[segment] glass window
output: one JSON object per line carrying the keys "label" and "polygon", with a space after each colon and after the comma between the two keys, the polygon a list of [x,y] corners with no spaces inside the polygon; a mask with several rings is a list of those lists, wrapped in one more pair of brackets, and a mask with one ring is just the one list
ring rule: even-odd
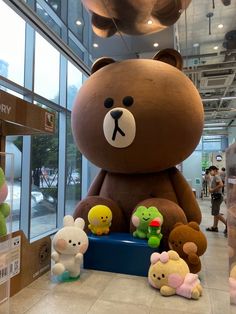
{"label": "glass window", "polygon": [[71,129],[71,117],[69,113],[67,116],[67,138],[66,161],[66,195],[65,199],[66,199],[65,205],[66,210],[65,214],[73,214],[76,205],[81,198],[81,188],[82,166],[82,158],[81,154],[78,150],[74,142]]}
{"label": "glass window", "polygon": [[25,23],[23,19],[12,10],[9,6],[4,3],[4,1],[0,0],[0,36],[1,40],[0,47],[0,75],[1,75],[23,86],[24,82],[24,62],[25,40]]}
{"label": "glass window", "polygon": [[83,75],[81,71],[75,67],[72,63],[68,61],[68,71],[67,90],[67,109],[71,110],[73,106],[74,101],[78,91],[82,85],[83,79]]}
{"label": "glass window", "polygon": [[34,91],[38,94],[58,104],[59,86],[59,69],[60,53],[48,42],[40,35],[36,31],[35,55],[35,74]]}
{"label": "glass window", "polygon": [[32,136],[31,162],[32,166],[31,208],[31,225],[30,238],[34,237],[56,228],[57,201],[58,197],[58,149],[59,145],[58,134],[58,115],[56,115],[56,131],[54,135],[36,135]]}
{"label": "glass window", "polygon": [[83,19],[83,10],[82,6],[81,1],[75,0],[71,0],[69,1],[68,2],[68,26],[69,28],[80,41],[82,42],[83,38],[84,20]]}
{"label": "glass window", "polygon": [[76,55],[82,60],[84,59],[84,54],[83,52],[72,38],[69,37],[69,46]]}
{"label": "glass window", "polygon": [[[11,210],[12,216],[12,231],[20,230],[19,229],[19,220],[20,216],[21,200],[21,182],[22,154],[23,136],[7,136],[6,139],[6,147],[5,149],[7,153],[10,153],[14,155],[14,166],[13,164],[14,170],[13,168],[14,173],[13,192],[13,201]],[[6,177],[10,170],[8,169],[8,165],[6,165]]]}
{"label": "glass window", "polygon": [[38,15],[44,22],[48,27],[54,31],[60,36],[61,34],[61,30],[59,26],[49,15],[37,2],[36,7],[36,12]]}
{"label": "glass window", "polygon": [[50,6],[57,14],[59,17],[61,14],[61,0],[46,0],[46,1]]}

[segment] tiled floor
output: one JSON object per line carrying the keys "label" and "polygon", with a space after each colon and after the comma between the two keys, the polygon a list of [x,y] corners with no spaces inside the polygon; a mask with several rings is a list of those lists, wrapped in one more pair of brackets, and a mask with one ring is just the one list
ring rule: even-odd
{"label": "tiled floor", "polygon": [[[236,313],[236,306],[229,306],[228,279],[228,263],[227,240],[223,234],[224,227],[221,223],[219,233],[207,233],[208,243],[208,247],[207,251],[202,259],[202,270],[200,274],[201,281],[204,288],[203,295],[198,301],[184,299],[178,296],[174,296],[167,298],[160,296],[159,291],[152,289],[147,282],[147,278],[95,271],[87,270],[82,270],[81,276],[80,280],[72,283],[57,283],[55,279],[48,273],[40,278],[9,300],[9,314],[19,314],[23,313],[32,314],[81,314],[85,313],[94,314],[116,314],[127,313],[144,314],[148,313],[153,314],[157,313],[162,314],[172,313],[177,314],[189,313],[204,314],[231,314]],[[199,202],[202,210],[203,218],[201,227],[203,231],[208,226],[212,226],[212,217],[210,214],[210,203],[209,198]],[[8,313],[8,304],[0,306],[0,313]],[[222,212],[226,215],[225,203],[222,206]]]}

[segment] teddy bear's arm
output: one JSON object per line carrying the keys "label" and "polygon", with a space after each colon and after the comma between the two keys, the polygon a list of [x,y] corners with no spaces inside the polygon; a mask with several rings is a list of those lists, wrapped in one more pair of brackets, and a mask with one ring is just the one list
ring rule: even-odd
{"label": "teddy bear's arm", "polygon": [[77,253],[75,257],[75,262],[77,263],[81,263],[82,259],[83,259],[83,255],[81,253]]}
{"label": "teddy bear's arm", "polygon": [[176,289],[168,286],[166,286],[165,285],[161,287],[160,292],[162,295],[166,296],[170,296],[175,294],[176,293]]}
{"label": "teddy bear's arm", "polygon": [[95,178],[90,187],[88,192],[87,196],[92,196],[99,195],[100,193],[101,188],[105,177],[107,172],[104,170],[100,170],[100,171]]}
{"label": "teddy bear's arm", "polygon": [[55,250],[51,255],[51,259],[55,262],[57,263],[59,260],[59,255]]}
{"label": "teddy bear's arm", "polygon": [[157,0],[154,6],[151,14],[161,22],[161,24],[166,25],[164,26],[169,26],[173,24],[177,21],[181,14],[182,10],[186,9],[190,3],[192,1],[190,0],[174,0],[176,1],[170,0]]}
{"label": "teddy bear's arm", "polygon": [[201,212],[196,200],[196,199],[189,185],[177,168],[172,168],[170,169],[169,170],[169,176],[172,183],[172,185],[175,191],[179,206],[182,208],[185,213],[186,217],[188,221],[194,221],[200,224],[201,220]]}

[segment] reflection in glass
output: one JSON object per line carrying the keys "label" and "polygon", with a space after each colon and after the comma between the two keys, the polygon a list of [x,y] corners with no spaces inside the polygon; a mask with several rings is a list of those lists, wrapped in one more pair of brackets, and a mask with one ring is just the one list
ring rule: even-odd
{"label": "reflection in glass", "polygon": [[83,14],[83,10],[82,6],[81,1],[75,0],[72,0],[68,1],[68,27],[81,42],[83,41],[83,31],[84,25]]}
{"label": "reflection in glass", "polygon": [[67,90],[67,109],[71,110],[76,96],[78,91],[82,85],[82,72],[77,69],[72,63],[68,61],[68,71]]}
{"label": "reflection in glass", "polygon": [[58,137],[58,115],[56,115],[56,130],[54,135],[36,135],[32,136],[32,146],[31,150],[32,166],[31,208],[31,227],[30,238],[34,237],[56,228],[57,199],[58,197],[58,144],[59,146]]}
{"label": "reflection in glass", "polygon": [[5,77],[23,86],[24,80],[24,62],[25,40],[25,23],[23,19],[12,10],[9,6],[4,3],[4,1],[0,0],[0,36],[1,40],[0,45],[0,75]]}
{"label": "reflection in glass", "polygon": [[58,104],[59,86],[59,65],[60,55],[58,51],[48,42],[40,35],[36,31],[35,55],[35,74],[34,91],[38,94]]}
{"label": "reflection in glass", "polygon": [[[10,153],[14,155],[14,167],[13,171],[14,171],[13,193],[13,201],[11,210],[12,216],[12,231],[20,230],[19,229],[19,223],[21,204],[21,178],[22,158],[22,154],[23,136],[7,136],[6,139],[6,147],[5,149],[7,153]],[[6,173],[7,175],[8,171],[6,168]]]}
{"label": "reflection in glass", "polygon": [[50,29],[54,31],[60,36],[61,32],[61,30],[57,23],[53,20],[45,10],[37,3],[36,6],[36,12],[38,15]]}
{"label": "reflection in glass", "polygon": [[66,199],[65,214],[73,214],[76,205],[81,198],[81,186],[82,164],[82,158],[81,154],[78,150],[74,142],[71,129],[71,117],[68,113],[67,118],[67,138],[66,161]]}

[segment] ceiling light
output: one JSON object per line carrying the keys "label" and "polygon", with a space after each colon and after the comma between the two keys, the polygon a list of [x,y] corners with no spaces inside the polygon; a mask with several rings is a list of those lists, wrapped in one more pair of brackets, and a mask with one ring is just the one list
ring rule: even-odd
{"label": "ceiling light", "polygon": [[199,43],[195,43],[194,42],[193,47],[197,48],[195,47],[199,47]]}
{"label": "ceiling light", "polygon": [[98,44],[96,43],[94,43],[93,46],[94,48],[98,48]]}
{"label": "ceiling light", "polygon": [[80,26],[81,24],[82,26],[82,22],[79,20],[77,20],[76,23],[76,25]]}
{"label": "ceiling light", "polygon": [[214,46],[213,50],[214,48],[214,50],[218,50],[219,47],[218,46]]}
{"label": "ceiling light", "polygon": [[154,47],[158,47],[160,45],[158,43],[154,43],[153,45]]}
{"label": "ceiling light", "polygon": [[217,98],[206,98],[201,100],[204,102],[207,101],[217,101],[221,99]]}
{"label": "ceiling light", "polygon": [[153,21],[152,20],[148,20],[147,24],[149,25],[153,24]]}
{"label": "ceiling light", "polygon": [[221,29],[225,26],[223,24],[219,24],[218,27],[220,29]]}

